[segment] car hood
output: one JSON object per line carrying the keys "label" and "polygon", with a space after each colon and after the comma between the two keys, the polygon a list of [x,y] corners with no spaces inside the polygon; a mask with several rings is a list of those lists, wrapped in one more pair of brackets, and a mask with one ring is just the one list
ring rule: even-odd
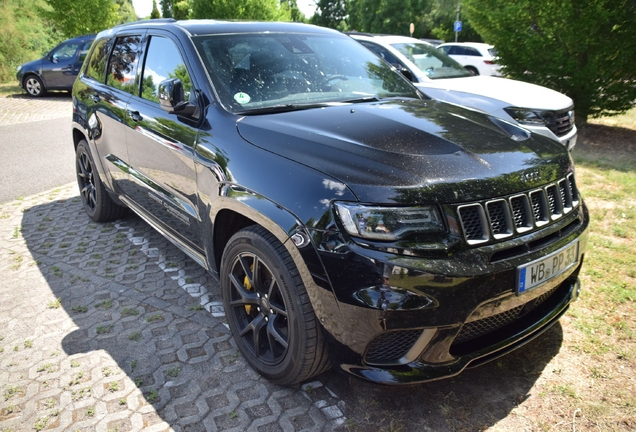
{"label": "car hood", "polygon": [[[435,99],[449,102],[458,103],[484,110],[486,112],[491,113],[498,109],[511,106],[516,107],[549,110],[561,110],[569,108],[573,105],[572,99],[563,94],[545,87],[510,79],[486,76],[472,76],[474,77],[451,78],[427,81],[415,84],[424,92]],[[493,109],[484,109],[479,103],[479,98],[489,100]]]}
{"label": "car hood", "polygon": [[[569,155],[559,144],[482,113],[434,101],[408,101],[389,101],[320,108],[275,114],[244,116],[237,123],[238,131],[243,138],[254,145],[313,168],[347,185],[362,202],[402,203],[422,201],[435,202],[459,202],[509,194],[545,183],[563,175],[570,167]],[[536,184],[524,183],[524,172],[536,173],[532,178]]]}
{"label": "car hood", "polygon": [[20,71],[22,72],[27,71],[35,71],[41,69],[41,67],[43,59],[41,58],[36,60],[35,60],[22,64],[21,67]]}

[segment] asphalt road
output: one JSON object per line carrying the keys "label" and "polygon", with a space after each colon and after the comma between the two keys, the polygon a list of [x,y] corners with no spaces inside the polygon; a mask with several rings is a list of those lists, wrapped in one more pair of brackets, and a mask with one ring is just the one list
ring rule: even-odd
{"label": "asphalt road", "polygon": [[70,121],[70,116],[60,118],[7,125],[0,125],[0,203],[31,195],[66,184],[75,180],[74,154],[72,145]]}

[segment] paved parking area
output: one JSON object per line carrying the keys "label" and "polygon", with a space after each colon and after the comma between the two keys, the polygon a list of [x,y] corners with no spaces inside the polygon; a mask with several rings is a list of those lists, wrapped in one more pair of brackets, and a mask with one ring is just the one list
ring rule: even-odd
{"label": "paved parking area", "polygon": [[71,98],[67,93],[53,93],[42,98],[31,98],[25,94],[15,95],[11,97],[0,97],[0,126],[4,125],[8,125],[66,117],[71,118],[72,109]]}
{"label": "paved parking area", "polygon": [[[559,354],[565,339],[560,323],[543,336],[503,358],[450,379],[409,387],[376,386],[327,371],[309,383],[291,387],[275,386],[256,374],[243,360],[224,322],[217,281],[140,219],[132,214],[112,224],[94,224],[84,213],[75,184],[68,184],[38,194],[0,204],[0,411],[0,431],[263,431],[408,431],[537,430],[532,410],[553,410],[541,395],[551,388],[550,377],[570,370],[572,365]],[[70,116],[70,97],[0,99],[0,124],[12,125],[54,117],[66,122]],[[572,412],[553,413],[558,430],[574,430]]]}
{"label": "paved parking area", "polygon": [[71,184],[39,195],[0,206],[0,268],[4,276],[0,284],[0,386],[0,430],[71,430],[90,431],[173,430],[193,431],[208,430],[266,431],[331,430],[344,423],[343,402],[319,380],[292,388],[275,386],[256,374],[241,357],[226,326],[216,283],[205,271],[138,218],[132,215],[112,224],[92,224],[84,214],[75,186]]}

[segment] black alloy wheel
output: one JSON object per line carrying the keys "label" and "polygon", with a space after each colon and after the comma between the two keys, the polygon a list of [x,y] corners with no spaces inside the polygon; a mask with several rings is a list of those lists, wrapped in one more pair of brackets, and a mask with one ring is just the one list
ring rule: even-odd
{"label": "black alloy wheel", "polygon": [[244,357],[259,373],[277,384],[290,384],[300,382],[326,370],[329,366],[320,326],[317,322],[306,291],[292,260],[285,248],[274,236],[261,227],[253,226],[241,230],[232,237],[225,249],[221,266],[221,288],[226,313],[231,331]]}
{"label": "black alloy wheel", "polygon": [[82,140],[78,144],[76,152],[76,172],[80,195],[85,211],[92,220],[96,222],[105,222],[117,219],[124,214],[125,208],[116,204],[111,198],[105,189],[97,172],[86,141]]}

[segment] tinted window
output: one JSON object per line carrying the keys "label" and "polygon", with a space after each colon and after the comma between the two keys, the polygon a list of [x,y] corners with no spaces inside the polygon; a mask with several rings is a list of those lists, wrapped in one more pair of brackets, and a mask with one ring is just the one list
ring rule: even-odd
{"label": "tinted window", "polygon": [[477,49],[470,47],[465,47],[465,55],[472,56],[481,56],[481,55]]}
{"label": "tinted window", "polygon": [[398,44],[392,44],[393,47],[413,63],[431,79],[437,79],[452,78],[470,76],[470,73],[465,70],[460,64],[439,50],[429,44],[419,43],[402,43]]}
{"label": "tinted window", "polygon": [[195,36],[193,40],[209,73],[222,104],[232,112],[249,113],[268,108],[287,109],[359,100],[363,98],[420,97],[407,80],[374,54],[352,39],[346,36],[335,37],[312,34],[286,34],[265,33],[257,34]]}
{"label": "tinted window", "polygon": [[401,62],[392,54],[385,48],[375,44],[366,42],[361,42],[363,45],[388,62],[393,65],[398,65],[403,66]]}
{"label": "tinted window", "polygon": [[107,64],[110,48],[112,45],[111,40],[103,39],[98,41],[87,64],[85,75],[88,77],[103,83],[105,78]]}
{"label": "tinted window", "polygon": [[68,43],[59,46],[54,49],[51,53],[52,58],[61,60],[68,59],[72,58],[75,54],[80,43]]}
{"label": "tinted window", "polygon": [[136,73],[138,61],[141,36],[124,36],[117,39],[110,59],[107,80],[107,84],[132,94],[138,94],[138,88],[136,80]]}
{"label": "tinted window", "polygon": [[92,41],[87,41],[81,46],[80,51],[79,61],[82,62],[84,61],[89,51]]}
{"label": "tinted window", "polygon": [[183,85],[186,101],[189,97],[189,93],[191,88],[191,81],[182,58],[179,51],[171,39],[152,35],[145,61],[142,82],[142,98],[158,102],[158,87],[161,81],[171,78],[179,78]]}

